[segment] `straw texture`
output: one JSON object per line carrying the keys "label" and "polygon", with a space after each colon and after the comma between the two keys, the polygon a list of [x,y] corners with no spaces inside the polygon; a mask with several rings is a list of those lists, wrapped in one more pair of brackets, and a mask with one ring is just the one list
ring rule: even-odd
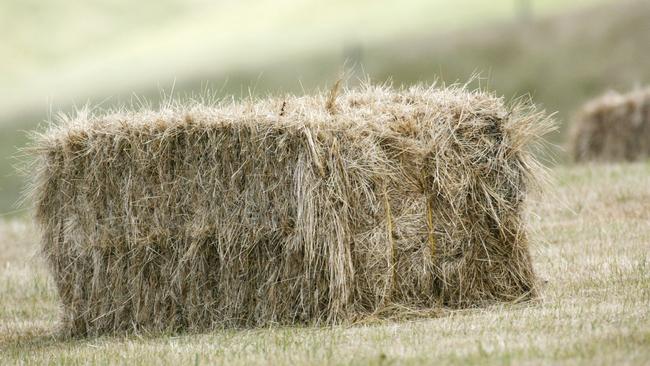
{"label": "straw texture", "polygon": [[650,87],[623,94],[610,92],[586,104],[578,113],[574,121],[570,135],[569,146],[573,160],[577,162],[590,161],[635,161],[650,158]]}

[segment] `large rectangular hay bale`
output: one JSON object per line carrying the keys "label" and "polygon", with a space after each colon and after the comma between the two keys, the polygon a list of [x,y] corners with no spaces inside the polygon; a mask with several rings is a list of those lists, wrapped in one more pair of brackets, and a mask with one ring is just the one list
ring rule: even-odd
{"label": "large rectangular hay bale", "polygon": [[379,86],[344,93],[237,103],[169,105],[158,111],[121,112],[103,116],[77,115],[42,135],[37,142],[38,159],[34,191],[43,246],[63,305],[63,330],[70,335],[88,335],[135,330],[202,330],[225,326],[248,327],[275,324],[331,324],[354,321],[389,308],[429,309],[443,306],[456,308],[532,298],[536,285],[523,218],[523,202],[540,168],[524,147],[546,127],[545,118],[528,108],[507,108],[501,99],[480,91],[469,92],[461,88],[390,90]]}

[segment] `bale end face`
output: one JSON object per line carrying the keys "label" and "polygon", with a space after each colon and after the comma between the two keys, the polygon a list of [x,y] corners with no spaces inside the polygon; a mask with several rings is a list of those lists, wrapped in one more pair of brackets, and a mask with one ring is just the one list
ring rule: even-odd
{"label": "bale end face", "polygon": [[419,309],[472,307],[500,301],[513,301],[533,297],[536,285],[523,218],[525,195],[536,184],[540,168],[524,147],[546,129],[545,117],[525,109],[507,109],[498,97],[456,88],[392,90],[370,86],[361,91],[344,91],[331,102],[331,96],[295,97],[237,104],[197,105],[173,105],[158,111],[140,111],[97,116],[80,115],[45,133],[37,142],[37,175],[33,185],[43,249],[49,262],[63,307],[63,328],[67,334],[79,336],[139,330],[154,331],[203,330],[219,327],[253,327],[274,324],[333,324],[358,320],[392,307]]}

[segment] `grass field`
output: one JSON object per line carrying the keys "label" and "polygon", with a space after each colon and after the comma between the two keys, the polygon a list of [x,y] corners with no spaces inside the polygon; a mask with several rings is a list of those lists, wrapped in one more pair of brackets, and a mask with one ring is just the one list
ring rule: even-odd
{"label": "grass field", "polygon": [[434,319],[413,319],[401,322],[389,321],[335,328],[276,328],[256,330],[224,330],[207,334],[154,336],[136,335],[125,337],[58,341],[53,335],[56,327],[57,311],[56,293],[43,265],[38,258],[34,228],[19,219],[3,222],[0,231],[0,364],[28,363],[85,364],[89,363],[176,364],[374,364],[379,365],[437,363],[462,364],[536,364],[541,362],[591,365],[606,364],[648,364],[650,360],[650,212],[650,162],[624,165],[601,165],[555,168],[552,172],[553,183],[545,196],[534,198],[530,206],[530,223],[536,245],[533,252],[537,271],[547,281],[540,299],[530,303],[456,312]]}

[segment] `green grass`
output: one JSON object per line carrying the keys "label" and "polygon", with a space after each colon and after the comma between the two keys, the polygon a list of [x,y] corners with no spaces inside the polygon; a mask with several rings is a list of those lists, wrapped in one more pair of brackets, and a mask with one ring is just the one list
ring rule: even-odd
{"label": "green grass", "polygon": [[52,336],[56,326],[57,308],[55,291],[43,265],[36,257],[36,239],[32,228],[21,221],[6,221],[0,227],[0,364],[30,363],[79,364],[97,363],[160,364],[361,364],[510,364],[533,363],[602,365],[615,364],[647,364],[650,360],[650,234],[650,162],[624,165],[601,165],[555,168],[552,172],[554,184],[544,197],[534,197],[530,206],[530,224],[536,244],[533,251],[534,262],[541,277],[547,280],[540,299],[531,303],[455,312],[440,318],[328,328],[300,328],[283,327],[254,330],[226,330],[203,334],[114,337],[61,341]]}
{"label": "green grass", "polygon": [[[235,70],[253,70],[275,62],[289,62],[293,59],[317,53],[336,52],[346,43],[369,45],[409,36],[479,25],[495,19],[512,18],[515,11],[513,0],[482,1],[478,0],[462,0],[452,3],[442,0],[412,0],[379,4],[370,0],[353,1],[333,0],[325,2],[313,0],[266,0],[251,2],[217,1],[145,0],[134,2],[125,0],[88,2],[77,0],[68,1],[6,0],[0,6],[0,20],[6,40],[0,44],[0,69],[5,70],[0,76],[0,115],[7,119],[26,109],[35,108],[44,109],[45,98],[50,98],[53,103],[67,105],[72,101],[84,102],[86,98],[141,89],[178,79],[184,79],[218,73],[224,76]],[[535,11],[539,13],[568,8],[565,2],[559,0],[535,1]],[[598,0],[573,1],[573,7]]]}

